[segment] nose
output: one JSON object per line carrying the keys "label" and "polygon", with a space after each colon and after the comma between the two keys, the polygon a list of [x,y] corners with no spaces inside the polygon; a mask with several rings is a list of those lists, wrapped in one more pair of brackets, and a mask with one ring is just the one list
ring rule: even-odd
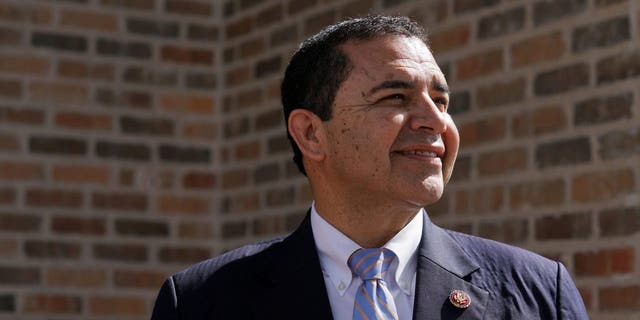
{"label": "nose", "polygon": [[412,130],[422,130],[429,131],[429,133],[436,134],[442,133],[446,131],[446,115],[444,111],[440,110],[428,93],[426,93],[421,95],[421,99],[412,110],[413,110],[410,120],[410,125]]}

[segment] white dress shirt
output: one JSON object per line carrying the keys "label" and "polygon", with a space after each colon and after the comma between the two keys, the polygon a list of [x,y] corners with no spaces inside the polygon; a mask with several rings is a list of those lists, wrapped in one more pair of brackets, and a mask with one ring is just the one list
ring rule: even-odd
{"label": "white dress shirt", "polygon": [[[348,266],[347,262],[352,253],[361,247],[330,224],[319,215],[313,202],[311,210],[311,225],[316,246],[333,315],[335,320],[343,320],[352,319],[354,302],[357,289],[362,283],[359,277],[355,276]],[[421,210],[408,224],[383,246],[395,253],[397,257],[390,267],[388,274],[396,276],[385,279],[388,288],[394,298],[398,313],[399,319],[412,319],[417,265],[417,249],[421,239],[423,224],[423,210]]]}

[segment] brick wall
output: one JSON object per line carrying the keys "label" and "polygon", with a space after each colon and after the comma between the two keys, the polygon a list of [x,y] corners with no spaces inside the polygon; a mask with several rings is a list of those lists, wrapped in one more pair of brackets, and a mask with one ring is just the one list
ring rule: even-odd
{"label": "brick wall", "polygon": [[147,319],[162,278],[192,263],[242,244],[283,234],[295,227],[311,201],[309,188],[292,163],[279,103],[279,82],[288,58],[299,42],[331,22],[369,12],[410,15],[432,30],[432,47],[453,89],[451,111],[464,139],[454,175],[442,201],[428,209],[437,222],[451,228],[512,243],[564,262],[575,278],[593,319],[635,319],[640,317],[640,19],[640,3],[630,0],[569,0],[565,1],[469,0],[432,1],[382,0],[333,1],[329,0],[86,0],[50,1],[0,0],[0,319]]}

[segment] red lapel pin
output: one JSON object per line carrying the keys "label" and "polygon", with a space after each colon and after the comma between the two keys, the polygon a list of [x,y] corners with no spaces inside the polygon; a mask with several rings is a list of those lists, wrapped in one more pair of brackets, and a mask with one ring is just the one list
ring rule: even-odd
{"label": "red lapel pin", "polygon": [[460,290],[454,290],[450,293],[449,298],[450,301],[455,307],[464,309],[469,307],[471,302],[469,295],[465,292]]}

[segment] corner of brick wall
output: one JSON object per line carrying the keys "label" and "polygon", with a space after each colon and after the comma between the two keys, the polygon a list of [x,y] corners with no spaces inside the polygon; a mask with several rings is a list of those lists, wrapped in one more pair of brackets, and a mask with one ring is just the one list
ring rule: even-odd
{"label": "corner of brick wall", "polygon": [[148,318],[157,290],[165,277],[193,263],[242,244],[287,233],[300,222],[311,200],[309,187],[292,162],[279,100],[279,84],[287,61],[300,41],[330,23],[369,12],[410,15],[431,30],[431,46],[453,90],[450,111],[461,132],[462,144],[453,179],[440,202],[426,209],[440,225],[517,245],[563,262],[574,277],[593,320],[640,316],[640,67],[640,4],[630,0],[513,1],[445,0],[418,2],[403,0],[239,0],[217,1],[193,0],[84,0],[57,2],[32,0],[0,2],[0,287],[0,318],[63,317],[67,319]]}

